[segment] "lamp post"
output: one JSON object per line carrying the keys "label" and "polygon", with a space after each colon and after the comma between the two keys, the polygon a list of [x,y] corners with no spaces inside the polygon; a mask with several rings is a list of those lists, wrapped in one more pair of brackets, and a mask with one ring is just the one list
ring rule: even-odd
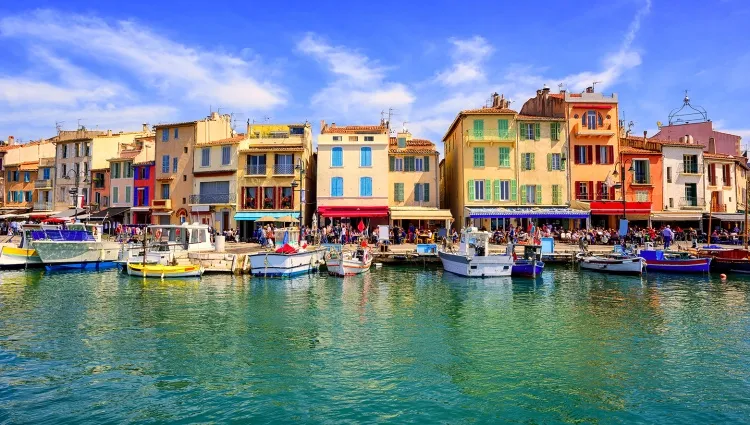
{"label": "lamp post", "polygon": [[74,195],[74,205],[75,213],[74,218],[78,213],[78,200],[79,186],[81,182],[81,177],[83,177],[83,183],[88,183],[88,177],[86,172],[81,172],[80,170],[70,169],[64,176],[65,179],[68,180],[73,176],[74,180],[74,187],[69,190],[69,194]]}
{"label": "lamp post", "polygon": [[300,195],[299,196],[299,237],[299,242],[301,245],[302,239],[303,208],[302,191],[303,193],[303,176],[306,172],[303,161],[300,157],[294,167],[297,172],[299,176],[298,184],[296,179],[292,181],[291,186],[293,191],[298,191]]}
{"label": "lamp post", "polygon": [[[613,177],[617,178],[619,174],[620,178],[620,182],[622,194],[622,198],[623,218],[626,219],[626,209],[625,186],[625,172],[618,173],[617,166],[619,164],[615,164],[614,170],[612,173]],[[624,164],[622,155],[619,162],[620,169],[624,169]],[[630,166],[627,171],[632,172],[634,171],[632,160]]]}

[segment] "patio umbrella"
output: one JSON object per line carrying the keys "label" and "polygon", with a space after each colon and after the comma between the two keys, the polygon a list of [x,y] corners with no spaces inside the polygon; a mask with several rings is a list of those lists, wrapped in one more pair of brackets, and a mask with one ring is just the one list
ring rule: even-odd
{"label": "patio umbrella", "polygon": [[258,222],[272,222],[279,221],[279,220],[271,216],[264,216],[256,220]]}
{"label": "patio umbrella", "polygon": [[277,219],[277,221],[281,222],[285,222],[294,223],[298,222],[298,220],[289,215],[285,216],[284,216]]}

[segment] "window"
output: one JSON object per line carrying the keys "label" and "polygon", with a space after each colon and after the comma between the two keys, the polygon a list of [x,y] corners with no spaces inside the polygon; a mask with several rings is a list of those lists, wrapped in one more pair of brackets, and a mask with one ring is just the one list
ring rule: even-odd
{"label": "window", "polygon": [[636,191],[635,194],[635,198],[636,202],[648,202],[648,191]]}
{"label": "window", "polygon": [[360,196],[365,197],[371,197],[372,195],[372,178],[370,177],[361,177],[360,180]]}
{"label": "window", "polygon": [[43,171],[43,180],[49,180],[50,178],[50,168],[44,168]]}
{"label": "window", "polygon": [[649,160],[633,160],[632,162],[634,170],[634,178],[633,182],[636,184],[650,184],[649,167]]}
{"label": "window", "polygon": [[564,169],[562,167],[561,154],[557,153],[550,153],[552,154],[548,154],[548,170],[551,171],[556,171]]}
{"label": "window", "polygon": [[331,180],[331,196],[335,197],[339,197],[343,196],[343,178],[341,177],[333,177]]}
{"label": "window", "polygon": [[68,144],[63,144],[62,146],[61,155],[62,153],[62,158],[67,158],[68,146]]}
{"label": "window", "polygon": [[553,122],[551,123],[550,124],[550,137],[552,141],[560,141],[561,123],[559,122]]}
{"label": "window", "polygon": [[333,136],[332,139],[334,141],[342,141],[342,136]]}
{"label": "window", "polygon": [[716,185],[716,164],[709,164],[708,169],[708,175],[709,185],[714,186]]}
{"label": "window", "polygon": [[[474,167],[484,167],[485,165],[484,147],[476,147],[474,148],[473,149],[473,163]],[[478,122],[482,122],[480,121],[474,121],[475,123]]]}
{"label": "window", "polygon": [[174,128],[173,133],[173,137],[174,139],[178,139],[179,131],[178,131],[179,129],[178,128]]}
{"label": "window", "polygon": [[29,181],[30,183],[30,172],[26,171],[24,173],[24,182],[28,183]]}
{"label": "window", "polygon": [[500,180],[498,186],[498,194],[497,200],[500,201],[508,201],[510,196],[510,181],[506,180]]}
{"label": "window", "polygon": [[371,167],[372,165],[372,149],[369,147],[363,147],[361,148],[360,149],[360,167]]}
{"label": "window", "polygon": [[161,139],[163,143],[164,142],[168,141],[169,133],[169,129],[167,128],[163,129],[162,130],[162,135]]}
{"label": "window", "polygon": [[175,156],[172,160],[172,166],[173,164],[172,170],[173,168],[173,173],[176,173],[178,169],[178,158],[176,157]]}
{"label": "window", "polygon": [[204,167],[208,167],[210,164],[210,148],[202,148],[201,151],[201,166]]}
{"label": "window", "polygon": [[161,187],[161,198],[164,199],[169,199],[170,195],[170,188],[169,184],[162,184]]}
{"label": "window", "polygon": [[529,204],[541,204],[541,186],[531,185],[524,185],[521,187],[522,191],[521,198],[522,196],[522,203]]}
{"label": "window", "polygon": [[591,158],[590,151],[592,147],[590,146],[575,146],[575,164],[591,164]]}
{"label": "window", "polygon": [[523,153],[522,156],[522,170],[534,170],[535,168],[535,154],[533,153]]}
{"label": "window", "polygon": [[501,139],[506,139],[511,138],[511,135],[509,129],[509,123],[507,119],[499,119],[498,122],[498,137]]}
{"label": "window", "polygon": [[292,154],[275,154],[275,165],[274,174],[287,175],[294,175],[294,165],[293,163],[294,159]]}
{"label": "window", "polygon": [[576,185],[576,193],[577,199],[585,200],[589,200],[590,199],[589,186],[590,182],[577,182]]}
{"label": "window", "polygon": [[667,181],[668,183],[672,183],[672,167],[667,167]]}
{"label": "window", "polygon": [[252,175],[266,175],[266,155],[249,155],[247,158],[247,174]]}
{"label": "window", "polygon": [[111,178],[114,179],[119,179],[121,176],[121,163],[117,162],[115,162],[111,164]]}
{"label": "window", "polygon": [[126,203],[130,203],[131,201],[131,193],[132,189],[130,186],[126,186],[125,189],[125,201]]}
{"label": "window", "polygon": [[397,140],[398,144],[398,148],[405,148],[406,146],[406,138],[402,137],[399,137]]}
{"label": "window", "polygon": [[132,162],[125,162],[124,165],[124,177],[127,178],[133,178],[133,167]]}
{"label": "window", "polygon": [[424,168],[424,162],[423,158],[416,157],[414,161],[414,171],[425,171]]}
{"label": "window", "polygon": [[162,172],[165,173],[169,173],[169,155],[163,155],[162,158]]}
{"label": "window", "polygon": [[32,202],[33,200],[33,192],[31,191],[26,191],[25,194],[25,201],[28,202]]}
{"label": "window", "polygon": [[485,185],[485,180],[469,180],[469,201],[478,200],[485,200],[485,191],[484,193]]}
{"label": "window", "polygon": [[597,116],[596,112],[594,111],[589,111],[584,115],[583,116],[583,123],[585,126],[586,124],[588,129],[592,129],[593,130],[597,128],[596,124]]}
{"label": "window", "polygon": [[499,150],[499,166],[502,167],[510,167],[510,148],[508,147],[500,147]]}
{"label": "window", "polygon": [[540,140],[540,123],[523,123],[521,126],[522,132],[521,136],[522,140]]}
{"label": "window", "polygon": [[697,174],[698,172],[698,155],[683,155],[683,167],[684,173]]}
{"label": "window", "polygon": [[354,142],[358,141],[358,136],[349,136],[347,141]]}
{"label": "window", "polygon": [[731,169],[732,165],[728,164],[724,164],[723,167],[723,174],[722,172],[723,178],[723,185],[726,186],[731,186],[731,180],[732,182],[731,175]]}
{"label": "window", "polygon": [[609,162],[609,146],[605,145],[599,145],[601,146],[597,146],[597,161],[596,159],[597,164],[608,164]]}
{"label": "window", "polygon": [[85,143],[83,144],[84,150],[84,156],[90,156],[90,145],[89,143]]}
{"label": "window", "polygon": [[403,202],[404,200],[404,184],[402,183],[394,183],[394,200],[397,202]]}
{"label": "window", "polygon": [[674,198],[670,197],[669,200],[669,207],[672,208],[674,207]]}
{"label": "window", "polygon": [[119,201],[119,187],[113,187],[112,190],[112,197],[113,203],[118,203]]}
{"label": "window", "polygon": [[184,153],[188,153],[188,147],[186,146],[184,146],[183,151]]}
{"label": "window", "polygon": [[367,142],[374,142],[374,136],[364,136],[364,141]]}
{"label": "window", "polygon": [[231,146],[222,146],[222,165],[229,165],[231,161]]}
{"label": "window", "polygon": [[552,185],[552,204],[555,205],[559,205],[562,203],[561,200],[561,196],[560,185]]}
{"label": "window", "polygon": [[408,172],[412,172],[415,171],[415,158],[412,156],[408,156],[404,158],[404,171]]}
{"label": "window", "polygon": [[343,149],[340,147],[334,147],[333,149],[332,147],[331,166],[334,167],[342,167],[343,165]]}
{"label": "window", "polygon": [[421,202],[422,198],[422,187],[421,185],[417,183],[414,187],[414,202]]}
{"label": "window", "polygon": [[403,171],[404,167],[404,162],[403,158],[395,158],[394,165],[394,171]]}
{"label": "window", "polygon": [[596,182],[596,199],[607,200],[614,199],[614,196],[610,196],[611,192],[609,187],[606,182]]}
{"label": "window", "polygon": [[484,121],[482,120],[474,120],[473,123],[473,138],[477,139],[481,139],[480,140],[484,138]]}
{"label": "window", "polygon": [[75,157],[79,157],[80,155],[80,148],[79,143],[75,143],[74,146],[74,155]]}
{"label": "window", "polygon": [[61,178],[65,178],[67,173],[67,166],[66,164],[62,164],[61,171]]}

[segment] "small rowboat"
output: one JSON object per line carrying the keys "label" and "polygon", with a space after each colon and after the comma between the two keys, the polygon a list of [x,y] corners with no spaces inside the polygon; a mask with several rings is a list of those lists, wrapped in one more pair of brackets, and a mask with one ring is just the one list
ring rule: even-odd
{"label": "small rowboat", "polygon": [[685,252],[672,252],[660,250],[641,250],[639,254],[646,262],[646,270],[650,272],[693,273],[708,273],[712,258],[699,258],[691,255]]}
{"label": "small rowboat", "polygon": [[338,277],[353,276],[358,274],[362,274],[369,270],[372,262],[372,256],[370,250],[362,247],[360,247],[353,253],[350,252],[334,251],[329,252],[326,261],[327,270],[329,275]]}
{"label": "small rowboat", "polygon": [[199,277],[204,273],[204,269],[202,266],[190,265],[175,265],[175,266],[156,264],[127,264],[127,273],[131,276],[154,278],[162,278],[160,279],[171,278]]}
{"label": "small rowboat", "polygon": [[597,255],[579,254],[578,256],[580,267],[583,269],[607,273],[634,274],[641,275],[646,261],[641,257],[634,256],[620,253],[610,253]]}

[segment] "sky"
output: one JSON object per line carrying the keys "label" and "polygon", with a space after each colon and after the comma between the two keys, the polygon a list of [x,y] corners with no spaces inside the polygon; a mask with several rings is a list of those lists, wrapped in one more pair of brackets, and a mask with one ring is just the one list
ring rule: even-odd
{"label": "sky", "polygon": [[619,94],[621,119],[634,122],[634,134],[656,133],[658,121],[666,123],[670,111],[681,106],[686,89],[693,104],[705,107],[716,128],[750,139],[748,70],[750,66],[747,26],[750,16],[750,2],[743,0],[706,1],[618,0],[603,2],[412,1],[342,2],[154,1],[103,2],[96,0],[0,2],[0,140],[12,134],[23,141],[54,136],[57,127],[70,130],[82,124],[90,129],[138,130],[143,122],[151,124],[198,120],[215,111],[232,114],[236,130],[244,133],[246,121],[283,123],[310,121],[318,134],[321,120],[339,125],[373,125],[391,109],[391,126],[434,141],[442,151],[441,138],[459,110],[485,106],[493,92],[504,94],[516,111],[546,83],[556,93],[560,84],[575,93],[596,82],[596,91]]}

